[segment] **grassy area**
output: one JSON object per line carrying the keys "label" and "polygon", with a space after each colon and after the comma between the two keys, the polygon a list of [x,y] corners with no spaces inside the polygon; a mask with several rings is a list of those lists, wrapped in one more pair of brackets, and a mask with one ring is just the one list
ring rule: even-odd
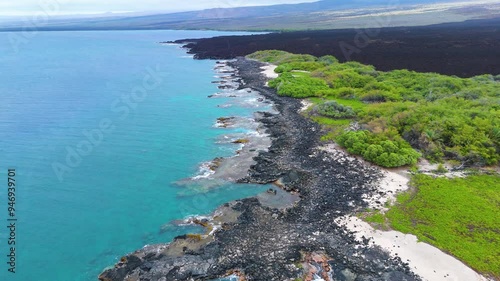
{"label": "grassy area", "polygon": [[367,107],[368,105],[365,103],[358,100],[351,99],[347,99],[335,98],[330,97],[329,99],[334,100],[341,104],[345,106],[348,106],[352,108],[356,111],[361,111]]}
{"label": "grassy area", "polygon": [[377,211],[375,212],[370,214],[364,217],[363,219],[368,222],[376,224],[380,226],[384,226],[385,224],[386,219],[384,215],[384,214],[381,213]]}
{"label": "grassy area", "polygon": [[[385,215],[393,229],[406,233],[413,233],[421,240],[436,246],[450,253],[479,272],[500,278],[500,175],[475,175],[464,178],[456,178],[450,179],[441,177],[437,178],[426,175],[415,175],[411,182],[417,191],[400,194],[395,205]],[[368,218],[369,221],[380,223],[384,222],[384,218],[377,213]]]}
{"label": "grassy area", "polygon": [[336,119],[320,116],[316,116],[311,118],[318,123],[323,125],[330,126],[336,126],[349,125],[351,121],[346,119]]}

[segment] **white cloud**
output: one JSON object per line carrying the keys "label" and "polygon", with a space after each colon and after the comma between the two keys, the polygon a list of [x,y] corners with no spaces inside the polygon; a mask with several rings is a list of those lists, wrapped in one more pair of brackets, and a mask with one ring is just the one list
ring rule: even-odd
{"label": "white cloud", "polygon": [[319,0],[252,0],[248,1],[242,0],[192,0],[188,1],[176,0],[131,0],[127,1],[121,0],[18,0],[14,1],[6,0],[0,0],[0,15],[19,15],[34,14],[43,10],[43,5],[54,7],[53,3],[57,3],[59,14],[97,13],[123,11],[146,12],[168,12],[194,10],[198,10],[208,8],[227,8],[245,6],[266,5],[311,2],[315,2]]}

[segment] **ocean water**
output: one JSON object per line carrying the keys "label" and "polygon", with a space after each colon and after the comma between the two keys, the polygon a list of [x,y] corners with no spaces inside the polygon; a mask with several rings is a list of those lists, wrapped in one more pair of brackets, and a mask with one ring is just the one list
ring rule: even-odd
{"label": "ocean water", "polygon": [[[213,126],[217,117],[238,115],[251,118],[254,111],[263,108],[232,103],[230,98],[208,99],[208,95],[218,92],[214,69],[215,61],[195,61],[178,46],[162,44],[157,42],[184,38],[207,37],[229,33],[185,31],[101,31],[97,32],[40,32],[15,51],[9,43],[9,33],[0,33],[0,216],[0,280],[25,281],[76,281],[97,280],[97,275],[107,266],[111,266],[123,255],[147,244],[167,242],[177,235],[202,230],[194,227],[175,227],[168,222],[196,214],[207,214],[224,202],[257,194],[267,188],[263,186],[233,184],[221,182],[209,185],[189,179],[203,174],[200,164],[219,156],[231,156],[239,146],[220,142],[222,134],[245,133],[245,128],[222,129]],[[7,172],[9,168],[15,169],[16,274],[8,272],[9,237]]]}

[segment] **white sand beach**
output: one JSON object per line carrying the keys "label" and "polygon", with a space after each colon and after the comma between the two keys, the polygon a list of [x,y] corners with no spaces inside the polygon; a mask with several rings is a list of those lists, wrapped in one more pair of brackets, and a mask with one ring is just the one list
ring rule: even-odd
{"label": "white sand beach", "polygon": [[267,78],[272,79],[277,78],[279,74],[273,71],[277,68],[277,66],[272,64],[267,64],[269,65],[263,66],[260,68],[263,70],[262,72]]}
{"label": "white sand beach", "polygon": [[367,223],[356,217],[352,216],[347,216],[336,219],[336,224],[344,225],[351,231],[356,232],[356,236],[360,241],[364,235],[365,238],[371,238],[371,243],[380,247],[388,251],[391,255],[400,257],[403,262],[408,262],[410,268],[424,280],[429,281],[486,281],[490,280],[477,273],[455,258],[426,243],[418,242],[416,236],[395,231],[386,231],[376,230]]}
{"label": "white sand beach", "polygon": [[[338,224],[344,225],[351,231],[355,232],[358,239],[367,238],[371,238],[371,244],[379,246],[386,250],[393,256],[397,256],[401,258],[403,262],[408,262],[411,269],[426,281],[487,281],[491,280],[479,274],[457,259],[452,256],[429,244],[423,242],[419,242],[415,235],[407,234],[392,230],[388,231],[378,230],[374,228],[369,224],[354,216],[345,216],[334,221]],[[387,210],[385,202],[393,202],[397,193],[404,191],[408,189],[409,178],[402,169],[394,169],[394,170],[382,169],[384,176],[379,182],[378,189],[380,191],[376,197],[366,198],[370,207],[376,209],[383,211]]]}

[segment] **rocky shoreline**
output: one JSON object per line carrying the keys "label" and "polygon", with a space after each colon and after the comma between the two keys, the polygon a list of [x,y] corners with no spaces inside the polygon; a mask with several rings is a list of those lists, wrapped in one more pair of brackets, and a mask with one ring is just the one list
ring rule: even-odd
{"label": "rocky shoreline", "polygon": [[[241,280],[347,280],[352,281],[375,280],[420,280],[401,259],[392,257],[378,247],[371,245],[369,239],[358,240],[344,226],[336,224],[334,219],[350,214],[367,206],[362,197],[377,192],[375,185],[380,176],[380,172],[353,158],[329,153],[319,148],[319,139],[322,134],[321,127],[299,114],[302,103],[296,99],[277,96],[274,90],[264,86],[267,79],[261,73],[262,63],[241,58],[229,63],[237,69],[242,81],[241,88],[252,88],[274,103],[279,113],[262,113],[259,121],[263,123],[272,139],[271,147],[254,158],[256,164],[252,165],[246,177],[238,181],[244,183],[273,183],[290,193],[298,195],[301,199],[286,208],[278,208],[264,203],[257,197],[240,200],[223,205],[208,220],[192,220],[206,228],[207,235],[185,235],[175,238],[172,243],[147,246],[122,258],[115,267],[104,271],[98,278],[104,281],[117,280],[211,280],[235,274]],[[270,192],[267,196],[272,198],[277,192]]]}

